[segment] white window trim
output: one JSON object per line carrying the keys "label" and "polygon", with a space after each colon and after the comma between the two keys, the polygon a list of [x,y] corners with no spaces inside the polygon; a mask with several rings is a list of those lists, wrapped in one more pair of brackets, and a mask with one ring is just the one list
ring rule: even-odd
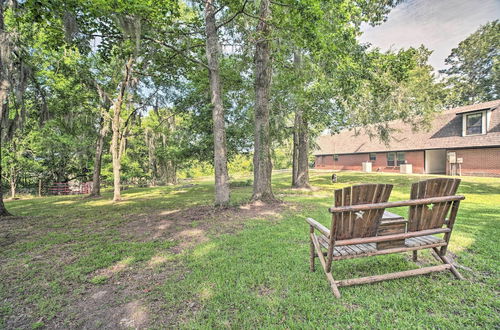
{"label": "white window trim", "polygon": [[[487,133],[491,115],[490,114],[491,110],[484,110],[482,111],[478,111],[466,113],[462,114],[462,136],[470,136],[483,135]],[[479,114],[479,112],[482,116],[482,131],[481,133],[473,134],[467,134],[467,117],[468,115]]]}

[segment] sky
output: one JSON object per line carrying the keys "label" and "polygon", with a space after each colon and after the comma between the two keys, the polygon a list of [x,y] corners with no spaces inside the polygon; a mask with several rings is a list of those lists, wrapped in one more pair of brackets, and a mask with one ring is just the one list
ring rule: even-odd
{"label": "sky", "polygon": [[500,18],[500,0],[406,0],[392,10],[388,17],[387,21],[378,26],[372,27],[368,25],[363,26],[363,34],[360,39],[363,42],[367,42],[384,50],[406,48],[412,46],[419,47],[422,43],[433,52],[429,60],[430,64],[437,70],[445,68],[444,60],[459,43],[485,23]]}

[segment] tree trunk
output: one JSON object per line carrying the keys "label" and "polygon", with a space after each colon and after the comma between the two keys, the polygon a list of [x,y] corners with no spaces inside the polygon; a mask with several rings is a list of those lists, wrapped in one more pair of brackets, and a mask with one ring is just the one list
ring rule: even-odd
{"label": "tree trunk", "polygon": [[102,157],[104,146],[105,138],[108,132],[109,125],[107,121],[103,115],[100,122],[101,125],[98,138],[96,144],[96,150],[94,162],[93,182],[92,186],[92,190],[89,196],[95,197],[100,196],[100,179],[102,163]]}
{"label": "tree trunk", "polygon": [[14,165],[11,167],[10,174],[10,185],[11,195],[11,199],[15,199],[16,189],[17,176],[16,173],[15,167]]}
{"label": "tree trunk", "polygon": [[[3,124],[1,120],[0,122],[0,217],[8,216],[12,216],[11,215],[7,210],[4,204],[3,197],[3,188],[1,179],[2,177],[2,144]],[[5,112],[3,108],[7,105],[3,104],[0,104],[0,107],[2,107],[2,113]]]}
{"label": "tree trunk", "polygon": [[6,30],[5,32],[4,19],[4,8],[8,5],[6,0],[0,0],[0,47],[3,49],[0,49],[0,217],[7,216],[12,216],[7,210],[4,204],[3,197],[2,174],[2,148],[3,128],[4,120],[7,116],[7,106],[8,96],[11,85],[9,78],[8,67],[8,56],[11,56],[8,45],[6,48],[8,38]]}
{"label": "tree trunk", "polygon": [[298,163],[298,158],[299,154],[298,145],[299,144],[298,133],[299,124],[298,119],[299,112],[297,111],[296,110],[295,114],[293,130],[293,144],[292,149],[293,147],[292,154],[292,187],[296,187],[297,183]]}
{"label": "tree trunk", "polygon": [[271,81],[270,35],[271,31],[267,22],[270,18],[271,13],[270,6],[270,0],[262,0],[260,4],[259,15],[259,21],[257,27],[257,39],[254,59],[255,67],[255,89],[256,99],[255,103],[254,134],[254,157],[253,161],[254,165],[253,201],[275,201],[271,185],[272,166],[270,150],[270,132],[269,121],[270,117],[269,108],[269,96]]}
{"label": "tree trunk", "polygon": [[306,120],[305,121],[302,112],[299,119],[298,142],[298,150],[296,188],[310,188],[309,177],[309,164],[308,160],[309,144],[308,124]]}
{"label": "tree trunk", "polygon": [[[297,98],[296,97],[294,102],[295,110],[294,122],[293,131],[293,136],[292,169],[292,187],[296,188],[298,184],[298,173],[299,165],[298,167],[299,157],[299,136],[300,124],[302,120],[302,110]],[[301,54],[299,50],[295,50],[293,56],[294,64],[294,68],[298,77],[300,77],[301,64],[302,60]],[[301,87],[299,83],[300,88]]]}
{"label": "tree trunk", "polygon": [[123,140],[121,124],[121,112],[125,94],[129,84],[131,76],[131,70],[134,58],[130,57],[125,66],[124,78],[121,84],[118,96],[116,100],[113,104],[112,131],[111,153],[112,153],[113,180],[114,190],[113,201],[121,201],[121,183],[120,179],[121,169],[121,160],[125,145]]}
{"label": "tree trunk", "polygon": [[42,197],[42,181],[43,180],[39,179],[38,186],[38,197]]}
{"label": "tree trunk", "polygon": [[211,101],[213,108],[212,114],[213,120],[214,150],[215,188],[215,206],[225,206],[229,204],[230,197],[229,184],[229,178],[227,164],[226,138],[225,127],[224,113],[219,65],[219,48],[214,7],[213,0],[206,0],[205,5],[206,46],[206,54],[208,62],[211,97]]}
{"label": "tree trunk", "polygon": [[[167,185],[173,185],[177,184],[177,179],[176,164],[174,159],[167,159],[165,162],[165,181]],[[169,143],[172,143],[171,138],[175,131],[176,127],[175,116],[171,115],[167,121],[169,133],[169,139],[165,135],[163,147],[167,147]]]}

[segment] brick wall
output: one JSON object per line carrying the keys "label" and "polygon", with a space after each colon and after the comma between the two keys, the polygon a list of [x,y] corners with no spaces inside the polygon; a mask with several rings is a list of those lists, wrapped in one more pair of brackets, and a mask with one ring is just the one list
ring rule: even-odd
{"label": "brick wall", "polygon": [[[448,150],[448,152],[456,152],[457,158],[463,158],[462,171],[462,175],[491,176],[500,176],[500,148],[483,148],[479,149],[458,149]],[[447,173],[449,173],[450,168],[448,163],[447,166]]]}
{"label": "brick wall", "polygon": [[[345,170],[362,170],[362,162],[366,162],[369,161],[369,153],[361,153],[359,154],[339,155],[339,160],[334,162],[333,155],[320,156],[316,156],[315,168],[322,169]],[[405,158],[409,164],[413,164],[413,173],[424,173],[424,151],[413,151],[409,152],[405,152]],[[387,153],[376,153],[376,159],[372,164],[372,171],[375,172],[379,171],[386,172],[399,172],[399,166],[387,166]]]}
{"label": "brick wall", "polygon": [[[500,148],[482,148],[478,149],[451,149],[446,151],[451,152],[456,152],[457,158],[463,158],[462,171],[462,175],[489,176],[500,176]],[[339,155],[339,160],[335,162],[332,155],[322,156],[316,156],[316,168],[321,169],[348,170],[362,170],[361,162],[369,161],[369,153],[359,153],[361,154]],[[410,152],[405,152],[405,158],[408,163],[413,165],[413,173],[424,173],[425,167],[424,151],[412,151]],[[372,172],[399,172],[399,167],[396,166],[392,167],[387,166],[387,153],[377,153],[376,160],[372,165]],[[447,164],[447,174],[449,174],[449,164]]]}

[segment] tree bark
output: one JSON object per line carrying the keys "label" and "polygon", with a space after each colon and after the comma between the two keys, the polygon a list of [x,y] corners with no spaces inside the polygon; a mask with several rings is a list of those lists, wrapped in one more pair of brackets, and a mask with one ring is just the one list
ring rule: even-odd
{"label": "tree bark", "polygon": [[230,197],[229,184],[229,178],[227,164],[227,152],[224,113],[219,65],[219,45],[216,25],[215,10],[213,0],[206,0],[205,5],[206,50],[207,61],[208,61],[210,86],[211,98],[213,109],[212,113],[213,121],[214,149],[215,189],[215,206],[225,206],[229,204]]}
{"label": "tree bark", "polygon": [[113,201],[121,201],[121,183],[120,179],[121,171],[121,160],[125,145],[123,140],[121,124],[121,112],[125,94],[130,82],[131,74],[131,70],[134,58],[130,57],[125,66],[124,78],[123,78],[117,98],[113,103],[112,132],[111,150],[112,156],[113,178],[114,192]]}
{"label": "tree bark", "polygon": [[303,114],[300,110],[299,126],[298,135],[298,146],[297,169],[296,188],[310,188],[309,177],[309,164],[308,160],[309,144],[309,139],[308,124],[306,120],[304,120]]}
{"label": "tree bark", "polygon": [[[3,188],[1,179],[2,177],[2,147],[3,123],[4,122],[0,121],[0,217],[9,216],[13,215],[12,214],[8,212],[4,204],[3,197]],[[5,104],[0,104],[0,107],[5,107]],[[2,114],[4,110],[2,108]]]}
{"label": "tree bark", "polygon": [[[297,188],[310,188],[309,179],[309,166],[308,162],[309,142],[309,137],[308,124],[304,116],[304,106],[299,102],[299,98],[296,96],[295,105],[294,132],[293,168],[292,179],[292,187]],[[300,50],[298,49],[294,51],[294,66],[297,77],[301,77],[302,63],[302,56]],[[299,88],[303,87],[302,83],[298,84]],[[298,93],[301,91],[295,91]]]}
{"label": "tree bark", "polygon": [[16,170],[14,164],[11,168],[10,173],[10,185],[11,195],[11,199],[14,199],[16,194],[16,189],[17,183],[16,185],[17,179],[17,175]]}
{"label": "tree bark", "polygon": [[108,132],[109,124],[105,117],[106,116],[102,116],[100,122],[101,126],[99,131],[99,135],[96,144],[96,150],[94,162],[93,180],[92,189],[90,196],[95,197],[100,196],[100,185],[101,181],[100,179],[102,163],[102,157],[104,146],[105,138]]}
{"label": "tree bark", "polygon": [[259,21],[257,27],[257,39],[254,59],[255,69],[255,92],[256,96],[254,116],[254,157],[253,161],[254,165],[253,201],[275,201],[271,186],[272,166],[270,150],[270,133],[269,120],[270,116],[269,105],[269,95],[271,83],[271,59],[270,36],[271,32],[269,24],[267,22],[271,17],[270,0],[262,0],[260,4],[259,15]]}
{"label": "tree bark", "polygon": [[298,111],[296,111],[295,114],[294,118],[293,135],[292,166],[292,187],[296,187],[297,183],[298,169],[298,159],[299,153],[298,146],[299,142],[298,137],[298,129],[299,125],[298,120]]}
{"label": "tree bark", "polygon": [[[3,197],[2,174],[2,141],[4,117],[6,116],[7,108],[7,103],[8,95],[10,88],[10,81],[8,75],[6,59],[0,56],[0,217],[7,216],[12,216],[7,210],[4,204]],[[7,41],[7,38],[4,26],[4,9],[7,4],[5,0],[0,0],[0,41],[3,43]],[[6,57],[7,56],[11,55],[4,52],[4,48],[0,53],[4,53]],[[0,47],[4,47],[1,44]]]}
{"label": "tree bark", "polygon": [[[176,170],[177,170],[176,164],[174,159],[167,159],[165,163],[165,174],[166,180],[165,180],[167,185],[173,185],[177,184],[177,174]],[[176,129],[175,116],[171,115],[168,119],[167,121],[169,133],[169,138],[164,140],[164,147],[167,147],[169,143],[172,143],[171,137],[174,133]],[[224,131],[224,135],[225,137],[225,133]]]}

